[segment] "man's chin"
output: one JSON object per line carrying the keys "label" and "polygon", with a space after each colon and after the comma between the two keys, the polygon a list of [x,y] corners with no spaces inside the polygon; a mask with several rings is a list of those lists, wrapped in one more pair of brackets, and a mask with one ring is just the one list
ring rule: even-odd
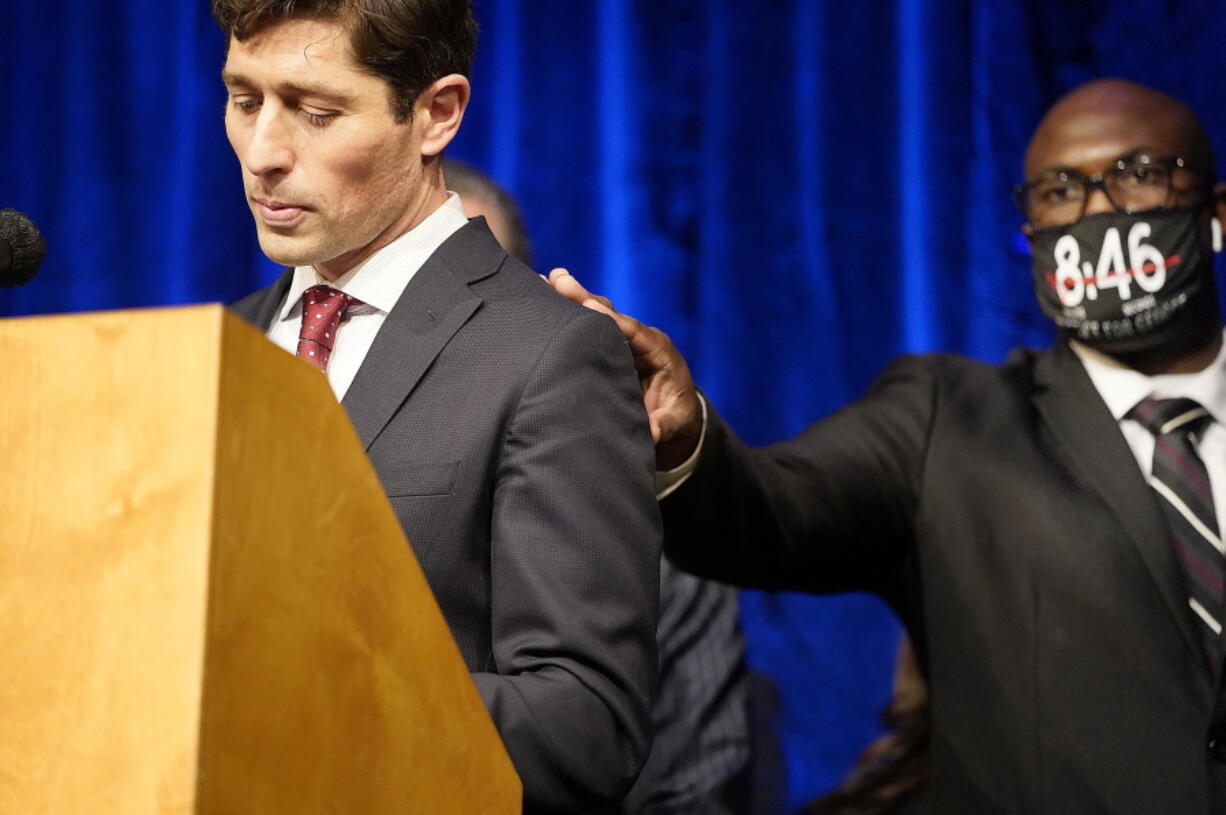
{"label": "man's chin", "polygon": [[261,249],[268,258],[275,263],[286,266],[307,266],[315,264],[327,259],[317,246],[300,238],[280,235],[260,230],[259,235],[259,241]]}

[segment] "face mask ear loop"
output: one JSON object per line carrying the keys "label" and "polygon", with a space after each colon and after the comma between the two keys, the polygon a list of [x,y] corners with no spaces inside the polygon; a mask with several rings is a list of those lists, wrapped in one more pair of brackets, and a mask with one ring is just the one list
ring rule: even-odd
{"label": "face mask ear loop", "polygon": [[1223,246],[1222,225],[1217,217],[1212,217],[1211,222],[1212,248],[1215,253],[1221,253]]}

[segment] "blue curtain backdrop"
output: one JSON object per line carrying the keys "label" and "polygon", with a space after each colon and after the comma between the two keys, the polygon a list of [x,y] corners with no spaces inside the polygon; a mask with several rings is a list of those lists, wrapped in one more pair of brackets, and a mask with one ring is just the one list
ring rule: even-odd
{"label": "blue curtain backdrop", "polygon": [[[667,329],[687,355],[702,385],[737,430],[752,443],[782,438],[858,395],[887,360],[902,351],[944,349],[996,361],[1014,344],[1043,344],[1050,338],[1030,294],[1028,268],[1009,194],[1030,130],[1047,104],[1084,79],[1113,75],[1141,80],[1185,99],[1204,116],[1220,152],[1226,144],[1226,105],[1221,104],[1226,18],[1211,0],[898,0],[855,3],[811,0],[479,0],[480,40],[473,103],[453,154],[487,169],[521,200],[542,269],[562,263],[625,309]],[[39,222],[51,249],[41,274],[26,288],[0,293],[0,316],[236,299],[276,273],[260,254],[222,127],[221,41],[203,0],[8,0],[0,30],[0,206],[22,209]],[[868,597],[813,598],[746,593],[743,613],[753,667],[771,683],[762,712],[779,743],[762,761],[781,785],[777,797],[787,809],[835,783],[877,728],[876,713],[887,697],[897,628],[883,606]]]}

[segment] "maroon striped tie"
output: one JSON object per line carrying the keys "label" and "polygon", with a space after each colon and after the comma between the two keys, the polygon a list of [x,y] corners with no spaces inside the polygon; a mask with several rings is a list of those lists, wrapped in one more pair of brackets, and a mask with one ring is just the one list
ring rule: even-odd
{"label": "maroon striped tie", "polygon": [[327,285],[318,285],[308,288],[303,294],[302,324],[296,354],[322,370],[326,370],[338,328],[347,308],[361,303],[354,298]]}
{"label": "maroon striped tie", "polygon": [[1208,411],[1193,399],[1145,399],[1130,412],[1132,416],[1154,435],[1155,445],[1150,482],[1164,509],[1171,535],[1170,543],[1183,566],[1188,588],[1189,602],[1203,636],[1211,669],[1216,675],[1222,663],[1223,582],[1225,558],[1207,470],[1196,449],[1199,436],[1212,419]]}

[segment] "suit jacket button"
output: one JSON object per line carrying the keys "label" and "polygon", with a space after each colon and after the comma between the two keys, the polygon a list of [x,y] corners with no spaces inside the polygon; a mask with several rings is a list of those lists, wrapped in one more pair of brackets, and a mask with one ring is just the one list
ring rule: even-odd
{"label": "suit jacket button", "polygon": [[1208,742],[1208,749],[1211,756],[1218,763],[1226,764],[1226,732],[1215,731],[1211,735]]}

